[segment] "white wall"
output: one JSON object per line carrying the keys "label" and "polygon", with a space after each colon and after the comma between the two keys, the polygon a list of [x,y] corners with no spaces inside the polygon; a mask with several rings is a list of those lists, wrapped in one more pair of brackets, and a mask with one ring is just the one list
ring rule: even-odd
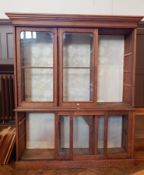
{"label": "white wall", "polygon": [[144,0],[36,0],[7,0],[0,0],[0,18],[7,18],[7,17],[4,12],[15,12],[44,13],[53,13],[74,14],[86,14],[105,15],[133,15],[131,16],[139,15],[144,16]]}

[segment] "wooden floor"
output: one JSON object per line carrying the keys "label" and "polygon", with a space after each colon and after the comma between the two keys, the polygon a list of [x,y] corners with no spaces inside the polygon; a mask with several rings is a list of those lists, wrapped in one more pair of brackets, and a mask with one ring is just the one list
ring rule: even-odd
{"label": "wooden floor", "polygon": [[54,169],[47,168],[39,169],[35,168],[31,169],[33,168],[28,169],[27,167],[23,168],[14,168],[14,165],[2,166],[0,166],[0,175],[144,175],[144,164],[140,164],[142,165],[138,165],[132,166],[128,168],[120,167],[122,168],[103,168],[81,169],[60,169],[52,168]]}

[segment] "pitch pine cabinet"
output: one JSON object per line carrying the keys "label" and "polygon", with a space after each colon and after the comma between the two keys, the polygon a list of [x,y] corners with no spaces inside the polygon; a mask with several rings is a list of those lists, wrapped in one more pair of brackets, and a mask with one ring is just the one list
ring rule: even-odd
{"label": "pitch pine cabinet", "polygon": [[94,166],[98,164],[114,164],[129,163],[133,161],[134,157],[134,109],[135,76],[136,32],[137,25],[142,17],[108,16],[74,15],[30,14],[23,14],[7,13],[15,28],[15,93],[16,105],[15,109],[17,134],[16,147],[16,155],[17,163],[25,165],[33,164],[36,165],[63,166],[77,167]]}

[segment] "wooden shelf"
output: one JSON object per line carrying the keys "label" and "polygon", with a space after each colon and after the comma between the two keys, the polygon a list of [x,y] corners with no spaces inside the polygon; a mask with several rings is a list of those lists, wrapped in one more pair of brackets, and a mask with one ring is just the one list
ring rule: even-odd
{"label": "wooden shelf", "polygon": [[28,106],[26,107],[20,106],[22,107],[18,107],[14,110],[17,112],[31,112],[35,111],[36,112],[40,111],[47,112],[53,112],[58,111],[56,112],[67,111],[105,111],[109,110],[116,111],[120,110],[124,111],[128,110],[127,111],[135,110],[135,108],[127,104],[121,104],[117,103],[119,104],[109,103],[110,104],[104,103],[100,103],[95,105],[94,107],[90,108],[83,107],[79,106],[79,108],[75,107],[50,107],[48,108],[44,106],[42,107],[35,105],[34,101],[33,103],[33,107]]}
{"label": "wooden shelf", "polygon": [[123,148],[108,148],[108,153],[111,154],[122,153],[126,153],[126,150]]}
{"label": "wooden shelf", "polygon": [[26,149],[21,159],[22,160],[50,160],[54,159],[54,149]]}
{"label": "wooden shelf", "polygon": [[74,154],[79,155],[86,155],[91,154],[89,149],[87,148],[74,148],[73,151]]}

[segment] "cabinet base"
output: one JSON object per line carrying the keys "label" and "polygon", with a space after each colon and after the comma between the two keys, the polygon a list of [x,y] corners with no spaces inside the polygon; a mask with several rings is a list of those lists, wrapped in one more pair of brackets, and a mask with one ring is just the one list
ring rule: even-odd
{"label": "cabinet base", "polygon": [[126,166],[124,167],[130,166],[135,164],[135,160],[133,159],[116,159],[112,160],[95,160],[73,161],[69,160],[65,161],[17,161],[16,164],[17,167],[24,167],[26,166],[28,168],[46,167],[51,168],[88,168],[105,167],[121,167]]}

